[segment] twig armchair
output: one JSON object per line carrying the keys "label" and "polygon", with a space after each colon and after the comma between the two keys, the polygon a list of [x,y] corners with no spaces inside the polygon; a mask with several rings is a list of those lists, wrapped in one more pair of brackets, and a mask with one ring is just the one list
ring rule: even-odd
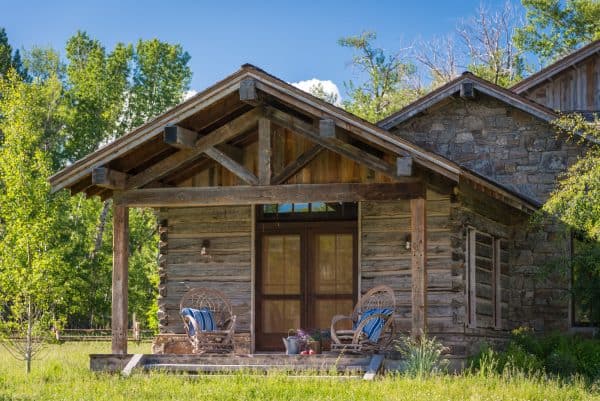
{"label": "twig armchair", "polygon": [[228,353],[233,351],[234,342],[233,341],[235,328],[236,316],[232,312],[232,307],[221,292],[206,288],[198,288],[187,291],[183,296],[180,303],[180,312],[187,308],[209,311],[214,322],[215,330],[203,331],[201,324],[193,317],[189,315],[181,315],[186,333],[192,345],[193,353]]}
{"label": "twig armchair", "polygon": [[[384,351],[390,347],[395,337],[394,315],[396,304],[394,292],[390,287],[384,285],[373,288],[363,295],[350,316],[337,315],[332,318],[331,329],[332,351],[343,351],[361,353],[380,352]],[[379,336],[369,336],[365,331],[365,327],[378,326]],[[340,327],[343,322],[351,324],[351,329],[344,329]]]}

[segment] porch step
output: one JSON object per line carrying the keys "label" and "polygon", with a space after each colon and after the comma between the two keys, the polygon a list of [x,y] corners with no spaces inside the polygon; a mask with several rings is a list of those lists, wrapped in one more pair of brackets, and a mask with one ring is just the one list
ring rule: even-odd
{"label": "porch step", "polygon": [[138,367],[145,371],[153,371],[157,370],[178,373],[230,373],[244,371],[263,373],[269,371],[294,372],[314,372],[318,374],[327,374],[333,371],[337,374],[350,375],[360,377],[368,371],[372,358],[368,356],[342,356],[335,354],[325,354],[306,356],[290,356],[279,354],[255,354],[242,356],[212,355],[145,355]]}

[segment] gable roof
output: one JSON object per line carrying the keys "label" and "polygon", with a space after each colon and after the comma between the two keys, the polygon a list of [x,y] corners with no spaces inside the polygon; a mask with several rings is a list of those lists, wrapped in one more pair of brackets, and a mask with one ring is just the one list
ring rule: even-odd
{"label": "gable roof", "polygon": [[460,92],[461,85],[465,83],[472,83],[475,89],[480,92],[495,98],[514,107],[530,114],[544,121],[551,121],[558,117],[556,113],[550,109],[537,103],[523,97],[509,90],[478,77],[467,71],[460,76],[422,97],[395,113],[378,122],[377,125],[388,130],[455,94]]}
{"label": "gable roof", "polygon": [[[395,153],[412,156],[414,163],[457,182],[462,178],[476,183],[498,199],[521,210],[535,210],[539,205],[508,188],[479,176],[454,162],[390,133],[386,129],[368,122],[342,109],[315,97],[252,65],[245,64],[236,72],[159,116],[126,134],[109,144],[66,167],[49,178],[53,191],[69,188],[73,194],[84,191],[88,194],[94,195],[100,192],[93,185],[91,175],[93,170],[98,167],[112,167],[119,166],[117,170],[130,174],[137,174],[149,168],[156,168],[157,164],[179,151],[163,144],[162,137],[164,127],[173,124],[185,125],[193,123],[195,118],[219,103],[227,101],[228,97],[236,102],[223,108],[230,111],[229,120],[239,117],[242,111],[248,111],[249,104],[240,101],[239,95],[240,85],[245,79],[253,79],[257,89],[284,104],[309,115],[334,120],[336,124],[368,143],[373,143],[391,150]],[[215,125],[222,126],[228,122],[218,118],[209,125],[211,132],[215,130]],[[468,78],[464,75],[455,85]],[[474,83],[480,79],[468,76]],[[425,96],[425,102],[431,96]],[[448,86],[442,92],[448,91]],[[546,112],[540,109],[539,113]]]}
{"label": "gable roof", "polygon": [[600,51],[600,40],[596,40],[553,63],[519,82],[511,87],[510,90],[518,94],[520,94],[545,81],[560,73],[566,69],[579,63],[589,57],[594,55]]}

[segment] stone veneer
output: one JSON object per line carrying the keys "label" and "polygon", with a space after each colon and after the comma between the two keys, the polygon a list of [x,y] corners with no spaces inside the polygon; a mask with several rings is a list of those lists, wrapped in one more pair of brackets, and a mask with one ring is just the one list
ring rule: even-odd
{"label": "stone veneer", "polygon": [[[486,95],[479,94],[475,101],[453,98],[392,128],[391,132],[471,169],[539,202],[545,201],[555,186],[557,177],[573,164],[584,151],[583,147],[558,137],[550,124]],[[559,224],[546,224],[543,229],[533,229],[528,222],[512,227],[511,262],[511,327],[527,325],[539,330],[564,330],[570,327],[570,304],[568,296],[568,282],[555,275],[541,280],[538,273],[549,260],[570,254],[570,237]]]}

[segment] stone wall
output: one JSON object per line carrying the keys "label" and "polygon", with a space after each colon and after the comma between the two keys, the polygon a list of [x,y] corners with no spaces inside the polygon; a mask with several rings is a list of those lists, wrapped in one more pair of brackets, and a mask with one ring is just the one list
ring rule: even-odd
{"label": "stone wall", "polygon": [[539,201],[544,201],[554,187],[556,177],[575,161],[582,152],[581,147],[558,137],[549,124],[521,111],[485,95],[479,94],[475,101],[454,98],[450,103],[404,122],[390,131],[497,181]]}
{"label": "stone wall", "polygon": [[[540,202],[545,201],[555,186],[557,177],[567,169],[585,151],[582,147],[557,136],[549,124],[486,95],[479,94],[475,101],[451,98],[447,103],[440,105],[397,126],[390,131],[454,161]],[[511,282],[511,327],[529,325],[538,330],[566,330],[570,325],[568,280],[555,274],[542,280],[539,274],[549,262],[570,255],[569,235],[558,223],[547,224],[541,229],[531,227],[529,220],[512,227],[512,240],[510,260]]]}

